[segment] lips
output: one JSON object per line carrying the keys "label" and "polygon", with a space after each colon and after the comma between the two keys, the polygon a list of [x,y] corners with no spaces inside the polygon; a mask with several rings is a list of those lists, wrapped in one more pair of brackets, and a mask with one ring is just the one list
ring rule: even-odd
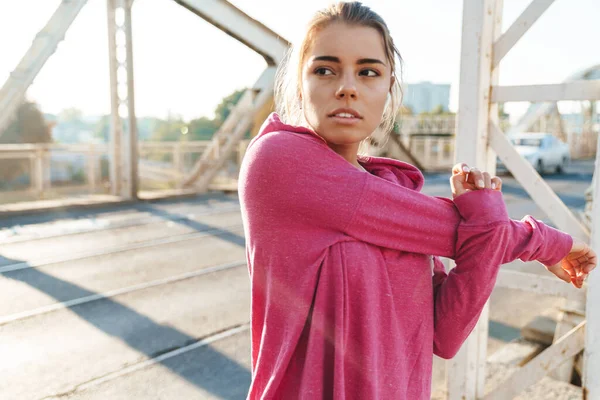
{"label": "lips", "polygon": [[351,108],[340,108],[335,110],[328,115],[330,117],[351,118],[357,118],[362,119],[362,116],[355,110]]}

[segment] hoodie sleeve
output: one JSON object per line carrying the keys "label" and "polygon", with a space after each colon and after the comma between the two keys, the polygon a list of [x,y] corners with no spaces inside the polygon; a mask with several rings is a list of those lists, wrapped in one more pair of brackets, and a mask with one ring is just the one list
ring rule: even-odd
{"label": "hoodie sleeve", "polygon": [[[481,190],[459,196],[455,201],[462,218],[458,231],[456,257],[456,267],[447,274],[439,258],[434,257],[434,354],[444,358],[453,358],[474,327],[484,306],[494,287],[499,269],[501,265],[519,259],[526,261],[537,260],[547,265],[555,264],[568,254],[572,246],[572,237],[540,222],[529,216],[520,221],[516,221],[509,219],[501,193],[490,190]],[[482,213],[486,214],[486,219],[481,218]]]}
{"label": "hoodie sleeve", "polygon": [[240,174],[240,199],[253,199],[246,207],[253,207],[254,216],[260,215],[261,220],[297,227],[296,232],[314,232],[321,238],[330,233],[333,240],[343,233],[364,242],[387,248],[424,254],[432,254],[454,258],[457,228],[461,218],[452,200],[432,197],[354,168],[339,155],[306,135],[275,131],[262,136],[251,145],[246,153]]}

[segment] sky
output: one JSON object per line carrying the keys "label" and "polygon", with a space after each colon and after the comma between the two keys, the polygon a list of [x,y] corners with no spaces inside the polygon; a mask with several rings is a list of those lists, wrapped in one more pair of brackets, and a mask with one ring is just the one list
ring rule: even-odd
{"label": "sky", "polygon": [[[221,99],[235,90],[252,85],[266,66],[262,57],[171,0],[136,0],[133,7],[134,73],[137,115],[165,118],[168,114],[181,116],[187,120],[204,116],[212,117],[214,109]],[[600,36],[600,0],[557,0],[500,63],[500,85],[559,83],[576,71],[600,63],[600,54],[597,50]],[[66,108],[77,107],[90,116],[110,113],[108,54],[106,19],[106,0],[89,0],[67,33],[66,37],[42,70],[28,91],[28,98],[37,102],[45,113],[57,113]],[[451,84],[450,110],[456,111],[458,105],[462,12],[462,0],[363,0],[385,19],[405,62],[403,81],[409,83],[424,81]],[[44,25],[61,0],[0,0],[0,82],[4,83],[30,45],[35,35]],[[329,4],[331,0],[230,0],[233,4],[287,39],[292,41],[301,36],[306,23],[315,11]],[[503,30],[507,29],[531,0],[504,0]],[[504,108],[515,115],[522,114],[527,103],[510,103]]]}

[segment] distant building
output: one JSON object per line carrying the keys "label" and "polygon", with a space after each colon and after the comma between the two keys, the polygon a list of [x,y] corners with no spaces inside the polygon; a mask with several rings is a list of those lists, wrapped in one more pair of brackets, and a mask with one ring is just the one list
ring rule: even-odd
{"label": "distant building", "polygon": [[436,84],[429,82],[420,82],[422,83],[405,84],[403,87],[404,95],[403,100],[403,104],[411,109],[416,114],[433,111],[436,107],[441,106],[443,107],[443,111],[449,111],[450,88],[451,84]]}

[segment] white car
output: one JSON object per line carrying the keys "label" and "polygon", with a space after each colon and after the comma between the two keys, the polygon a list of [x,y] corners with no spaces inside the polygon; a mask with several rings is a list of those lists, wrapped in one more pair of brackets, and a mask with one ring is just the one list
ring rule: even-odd
{"label": "white car", "polygon": [[[563,173],[570,160],[570,150],[568,145],[549,133],[523,133],[510,136],[510,139],[517,152],[533,165],[536,170],[541,174],[550,172]],[[497,162],[497,172],[506,171],[506,168],[498,157]]]}

